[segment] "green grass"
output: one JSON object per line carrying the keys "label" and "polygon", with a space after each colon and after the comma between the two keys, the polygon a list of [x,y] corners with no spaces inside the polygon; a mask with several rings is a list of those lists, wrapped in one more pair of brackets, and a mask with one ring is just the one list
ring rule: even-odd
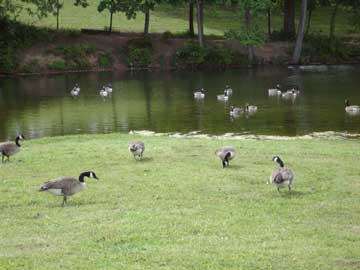
{"label": "green grass", "polygon": [[[109,26],[109,13],[105,11],[100,14],[97,10],[97,0],[90,0],[90,5],[86,8],[76,7],[70,3],[65,3],[60,15],[60,27],[68,29],[79,29],[83,28],[102,29]],[[176,33],[187,31],[188,27],[188,23],[187,18],[188,10],[186,6],[181,6],[175,7],[168,5],[161,5],[156,7],[155,11],[151,13],[150,28],[150,32],[162,32],[169,31]],[[244,20],[243,16],[236,10],[213,5],[215,6],[206,6],[204,14],[205,30],[205,34],[223,35],[224,32],[233,29],[238,29]],[[144,17],[142,13],[138,14],[135,20],[127,20],[123,13],[115,13],[113,20],[113,24],[114,30],[129,32],[143,32]],[[311,31],[321,31],[327,34],[329,30],[330,17],[332,8],[318,8],[313,13]],[[23,12],[18,19],[23,22],[30,23],[41,26],[56,28],[56,19],[53,15],[39,21]],[[336,32],[343,34],[354,31],[347,19],[347,12],[340,9],[336,21]],[[282,27],[282,16],[279,11],[274,13],[273,22],[273,28],[279,31]],[[266,15],[262,16],[264,32],[266,32]]]}
{"label": "green grass", "polygon": [[[360,265],[360,224],[358,140],[233,140],[182,139],[165,137],[143,137],[132,135],[111,134],[56,137],[24,141],[22,151],[12,158],[10,163],[0,164],[0,269],[217,269],[358,269]],[[91,179],[87,181],[88,189],[69,198],[67,207],[61,207],[62,198],[37,191],[43,181],[62,175],[76,176],[84,170],[94,170],[101,180],[96,182]],[[280,155],[286,164],[295,171],[295,179],[292,195],[283,189],[279,195],[274,187],[264,184],[275,166],[271,159],[274,154]],[[227,169],[222,169],[220,162],[214,155],[214,149],[224,145],[233,145],[239,153]],[[146,144],[144,161],[135,162],[127,151],[127,141],[141,138]],[[45,219],[33,219],[37,214],[44,215]]]}

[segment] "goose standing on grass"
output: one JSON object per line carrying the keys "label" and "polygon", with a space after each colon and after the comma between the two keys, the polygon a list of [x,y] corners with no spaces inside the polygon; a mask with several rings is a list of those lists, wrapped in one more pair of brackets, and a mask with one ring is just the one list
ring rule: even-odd
{"label": "goose standing on grass", "polygon": [[194,98],[199,99],[204,99],[205,97],[205,92],[204,88],[201,88],[201,90],[197,92],[194,92]]}
{"label": "goose standing on grass", "polygon": [[105,87],[103,86],[99,93],[102,98],[103,96],[103,98],[108,96],[109,94],[105,89]]}
{"label": "goose standing on grass", "polygon": [[79,88],[78,84],[75,84],[75,85],[71,91],[70,92],[71,96],[75,97],[79,95],[80,91],[80,86]]}
{"label": "goose standing on grass", "polygon": [[282,87],[278,84],[277,83],[276,88],[272,88],[268,89],[268,95],[271,96],[278,96],[282,94],[280,93],[282,93],[280,89]]}
{"label": "goose standing on grass", "polygon": [[43,186],[39,189],[40,192],[47,191],[55,195],[59,196],[63,196],[63,200],[62,207],[66,204],[68,195],[69,196],[71,196],[79,192],[85,188],[85,182],[84,177],[95,178],[93,179],[98,179],[98,178],[94,172],[90,171],[86,172],[84,172],[80,174],[80,175],[77,180],[75,177],[62,177],[44,182]]}
{"label": "goose standing on grass", "polygon": [[274,170],[270,177],[270,183],[272,183],[277,186],[277,190],[280,191],[280,187],[283,187],[288,186],[289,193],[291,190],[291,185],[294,178],[294,175],[291,169],[284,167],[284,163],[283,162],[280,158],[279,156],[274,156],[271,161],[277,162],[280,166],[280,167]]}
{"label": "goose standing on grass", "polygon": [[226,168],[224,167],[229,166],[229,160],[232,160],[235,156],[236,153],[234,148],[230,146],[226,146],[216,150],[215,153],[220,159],[222,162],[223,168]]}
{"label": "goose standing on grass", "polygon": [[245,110],[247,113],[253,113],[257,112],[258,109],[257,106],[253,105],[248,105],[250,104],[246,103]]}
{"label": "goose standing on grass", "polygon": [[222,101],[228,101],[229,97],[230,96],[228,96],[226,91],[225,90],[223,95],[217,95],[217,100]]}
{"label": "goose standing on grass", "polygon": [[351,113],[360,113],[360,106],[356,105],[350,105],[350,103],[348,99],[346,99],[345,102],[345,111]]}
{"label": "goose standing on grass", "polygon": [[112,85],[110,82],[105,88],[105,92],[106,91],[110,94],[111,94],[113,90]]}
{"label": "goose standing on grass", "polygon": [[129,143],[129,150],[133,155],[134,159],[137,160],[136,157],[137,156],[139,156],[139,160],[141,160],[143,156],[143,153],[145,149],[144,142],[140,141],[134,141]]}
{"label": "goose standing on grass", "polygon": [[24,135],[21,134],[16,137],[15,142],[6,142],[0,143],[0,152],[2,155],[2,162],[4,162],[4,158],[7,157],[7,161],[9,162],[10,160],[10,156],[14,155],[20,151],[20,148],[21,146],[19,142],[20,140],[24,140],[25,139]]}
{"label": "goose standing on grass", "polygon": [[233,90],[228,86],[230,85],[226,85],[225,87],[224,94],[226,93],[227,96],[229,96],[233,94]]}
{"label": "goose standing on grass", "polygon": [[236,107],[232,106],[230,106],[230,116],[238,116],[242,113],[245,111],[241,108]]}

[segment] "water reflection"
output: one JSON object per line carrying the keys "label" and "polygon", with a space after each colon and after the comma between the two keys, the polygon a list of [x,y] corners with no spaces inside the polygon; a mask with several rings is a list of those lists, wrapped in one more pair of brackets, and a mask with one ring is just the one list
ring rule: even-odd
{"label": "water reflection", "polygon": [[[360,132],[360,116],[344,114],[344,99],[349,98],[356,104],[360,104],[360,93],[358,87],[360,80],[360,67],[342,67],[338,69],[331,67],[324,70],[306,68],[288,69],[265,68],[250,70],[245,69],[232,71],[154,73],[144,72],[119,74],[115,73],[83,73],[48,76],[38,76],[7,78],[0,78],[0,140],[12,138],[21,131],[28,137],[85,133],[125,132],[146,129],[158,132],[189,132],[195,130],[211,134],[222,134],[227,132],[272,135],[299,135],[330,130],[356,133]],[[278,96],[272,97],[267,96],[267,89],[278,83],[285,85],[299,85],[301,94],[294,99],[286,100]],[[258,112],[250,116],[245,114],[232,119],[229,114],[230,106],[244,107],[247,102],[258,106]],[[227,83],[234,91],[228,102],[218,102],[216,96],[222,92]],[[113,94],[104,100],[99,95],[99,89],[110,81],[113,86]],[[193,92],[205,87],[206,93],[205,100],[194,100]],[[70,91],[76,82],[82,88],[78,98],[71,97]]]}

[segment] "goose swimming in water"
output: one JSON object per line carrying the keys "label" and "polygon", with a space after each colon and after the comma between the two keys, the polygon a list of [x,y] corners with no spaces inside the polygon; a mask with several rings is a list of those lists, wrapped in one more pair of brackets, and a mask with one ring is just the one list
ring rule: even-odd
{"label": "goose swimming in water", "polygon": [[232,106],[230,106],[230,116],[238,116],[242,113],[245,111],[241,108],[236,107]]}
{"label": "goose swimming in water", "polygon": [[246,103],[245,110],[247,113],[253,113],[257,112],[258,109],[257,106],[253,105],[248,105],[250,104]]}
{"label": "goose swimming in water", "polygon": [[79,95],[80,91],[80,89],[78,85],[76,83],[75,85],[71,91],[70,92],[71,96],[75,97]]}
{"label": "goose swimming in water", "polygon": [[110,95],[112,93],[113,89],[111,83],[110,83],[105,87],[105,91],[107,91]]}
{"label": "goose swimming in water", "polygon": [[201,88],[201,90],[197,92],[194,92],[194,98],[199,99],[204,99],[205,97],[205,92],[204,88]]}
{"label": "goose swimming in water", "polygon": [[360,106],[356,105],[350,105],[350,103],[348,99],[346,99],[345,102],[345,111],[351,113],[357,113],[359,112],[360,114]]}
{"label": "goose swimming in water", "polygon": [[105,87],[103,86],[99,93],[101,97],[106,97],[110,94],[105,90]]}
{"label": "goose swimming in water", "polygon": [[229,97],[226,91],[225,90],[223,95],[217,95],[217,100],[222,101],[228,101]]}
{"label": "goose swimming in water", "polygon": [[277,96],[282,94],[280,93],[282,93],[280,89],[282,87],[278,84],[277,83],[276,88],[272,88],[268,89],[268,95],[271,96]]}
{"label": "goose swimming in water", "polygon": [[228,86],[230,85],[226,85],[225,87],[224,94],[226,93],[227,96],[229,96],[233,94],[233,90]]}

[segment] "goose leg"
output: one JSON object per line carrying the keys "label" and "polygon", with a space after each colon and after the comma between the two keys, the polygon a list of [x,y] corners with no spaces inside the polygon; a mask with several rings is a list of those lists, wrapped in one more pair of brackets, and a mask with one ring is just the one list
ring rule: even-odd
{"label": "goose leg", "polygon": [[280,187],[278,185],[277,189],[280,194]]}
{"label": "goose leg", "polygon": [[4,155],[2,153],[2,163],[4,163]]}
{"label": "goose leg", "polygon": [[222,162],[223,168],[227,167],[226,166],[226,163],[224,159]]}
{"label": "goose leg", "polygon": [[292,186],[288,185],[289,192],[291,192],[291,187]]}
{"label": "goose leg", "polygon": [[66,206],[65,205],[67,202],[67,196],[63,196],[63,201],[62,206]]}

